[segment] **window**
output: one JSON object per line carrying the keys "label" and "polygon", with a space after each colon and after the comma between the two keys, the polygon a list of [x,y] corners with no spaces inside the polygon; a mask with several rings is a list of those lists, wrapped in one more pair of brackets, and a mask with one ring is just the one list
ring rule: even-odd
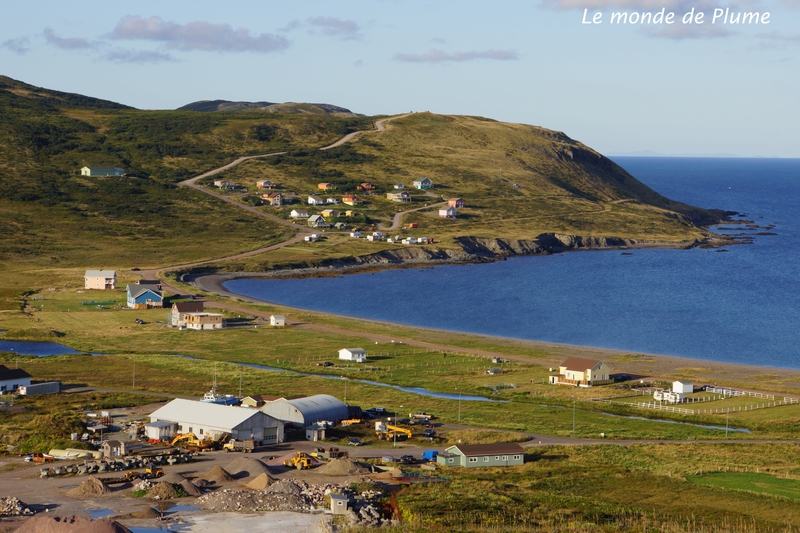
{"label": "window", "polygon": [[199,430],[199,434],[202,435],[203,435],[204,430],[202,428]]}
{"label": "window", "polygon": [[478,458],[476,457],[470,457],[469,460],[469,462],[473,463],[474,462],[478,462]]}
{"label": "window", "polygon": [[519,455],[514,455],[513,458],[515,460],[520,460],[521,458],[521,456]]}
{"label": "window", "polygon": [[508,461],[508,457],[509,456],[506,455],[502,456],[502,461]]}
{"label": "window", "polygon": [[500,456],[495,456],[495,460],[498,461],[500,460]]}
{"label": "window", "polygon": [[454,461],[454,459],[452,458],[448,458],[448,463],[453,463]]}
{"label": "window", "polygon": [[189,427],[188,430],[188,432],[193,432],[193,431],[192,427]]}
{"label": "window", "polygon": [[483,458],[483,462],[489,462],[489,456],[484,456]]}

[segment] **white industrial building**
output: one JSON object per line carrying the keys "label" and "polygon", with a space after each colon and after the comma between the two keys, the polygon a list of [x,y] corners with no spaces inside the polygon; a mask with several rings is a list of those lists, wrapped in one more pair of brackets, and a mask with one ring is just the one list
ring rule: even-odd
{"label": "white industrial building", "polygon": [[146,436],[152,439],[162,439],[171,437],[178,433],[194,433],[200,440],[207,437],[214,439],[225,433],[238,440],[244,440],[252,438],[257,442],[268,444],[284,441],[283,422],[267,413],[258,410],[182,399],[175,399],[150,415],[151,422],[145,426]]}
{"label": "white industrial building", "polygon": [[365,350],[361,348],[345,348],[339,350],[339,359],[342,360],[352,361],[361,363],[366,362],[366,358],[367,354]]}
{"label": "white industrial building", "polygon": [[347,405],[333,396],[321,394],[312,396],[287,400],[283,398],[267,403],[260,408],[261,412],[285,423],[304,428],[319,422],[330,422],[335,424],[349,417]]}
{"label": "white industrial building", "polygon": [[681,394],[692,394],[694,391],[694,387],[692,382],[684,381],[673,381],[673,392]]}
{"label": "white industrial building", "polygon": [[285,326],[285,319],[284,315],[271,315],[270,318],[270,325],[278,327]]}

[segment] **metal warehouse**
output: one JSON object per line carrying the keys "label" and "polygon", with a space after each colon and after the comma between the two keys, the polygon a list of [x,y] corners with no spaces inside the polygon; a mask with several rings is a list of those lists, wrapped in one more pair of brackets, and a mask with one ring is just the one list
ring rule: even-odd
{"label": "metal warehouse", "polygon": [[326,421],[336,423],[348,418],[348,410],[347,405],[331,395],[316,395],[308,397],[288,400],[283,398],[267,403],[260,410],[272,417],[287,423],[291,423],[300,427],[305,427],[317,422]]}
{"label": "metal warehouse", "polygon": [[199,438],[217,438],[223,433],[229,433],[231,437],[240,440],[253,439],[267,444],[284,441],[283,422],[259,410],[180,399],[175,399],[150,415],[151,425],[157,422],[172,422],[178,433],[193,433]]}

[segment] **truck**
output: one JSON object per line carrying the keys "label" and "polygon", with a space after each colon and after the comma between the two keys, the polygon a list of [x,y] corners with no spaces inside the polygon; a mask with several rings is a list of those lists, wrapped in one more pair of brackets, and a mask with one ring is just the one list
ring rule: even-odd
{"label": "truck", "polygon": [[19,387],[18,390],[19,395],[28,396],[59,393],[61,384],[59,381],[55,381],[53,382],[39,383]]}
{"label": "truck", "polygon": [[221,447],[227,452],[237,452],[252,453],[255,448],[255,444],[253,438],[244,440],[231,439]]}
{"label": "truck", "polygon": [[436,418],[433,414],[429,414],[421,411],[420,412],[414,413],[409,415],[410,418],[416,420],[423,420],[427,421],[432,420]]}
{"label": "truck", "polygon": [[422,457],[423,460],[426,460],[431,462],[436,461],[439,451],[435,450],[428,449],[423,452]]}

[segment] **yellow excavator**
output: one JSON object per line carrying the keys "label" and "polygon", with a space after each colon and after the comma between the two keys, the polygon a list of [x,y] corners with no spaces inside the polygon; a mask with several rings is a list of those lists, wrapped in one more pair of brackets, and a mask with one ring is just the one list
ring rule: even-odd
{"label": "yellow excavator", "polygon": [[294,456],[289,459],[283,461],[284,466],[291,467],[298,469],[310,469],[312,466],[312,461],[310,456],[305,452],[296,452]]}
{"label": "yellow excavator", "polygon": [[384,422],[376,422],[375,429],[377,438],[380,440],[393,440],[398,436],[405,436],[406,439],[412,439],[412,432],[407,429],[383,423]]}

